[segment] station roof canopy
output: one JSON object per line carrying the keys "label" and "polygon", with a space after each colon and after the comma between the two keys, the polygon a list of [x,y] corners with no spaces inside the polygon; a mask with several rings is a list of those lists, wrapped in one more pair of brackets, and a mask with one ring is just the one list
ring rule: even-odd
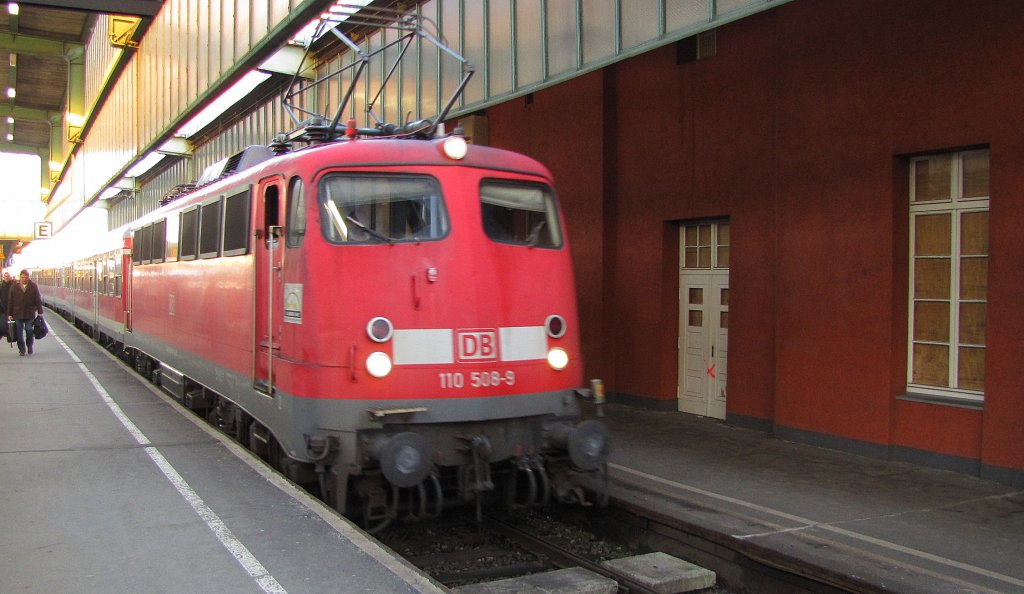
{"label": "station roof canopy", "polygon": [[162,6],[164,0],[24,0],[19,3],[23,6],[32,6],[74,10],[84,12],[125,15],[143,17],[154,17]]}
{"label": "station roof canopy", "polygon": [[[0,2],[0,153],[38,154],[42,160],[42,175],[48,175],[46,154],[52,155],[53,129],[61,130],[68,105],[67,94],[71,59],[82,55],[85,42],[91,34],[98,15],[116,15],[151,20],[163,7],[163,0],[22,0],[16,3]],[[11,227],[5,226],[0,232],[0,264],[25,240],[23,231],[12,235]]]}
{"label": "station roof canopy", "polygon": [[[65,112],[68,74],[67,53],[71,47],[84,45],[96,14],[114,14],[147,18],[156,15],[164,0],[30,0],[18,2],[17,14],[11,13],[4,3],[0,3],[0,119],[0,132],[13,132],[13,140],[9,140],[10,149],[4,149],[4,134],[0,134],[0,152],[25,152],[33,148],[44,149],[51,143],[51,126]],[[14,125],[6,124],[7,117],[14,117]],[[11,98],[7,90],[13,88],[16,95]]]}

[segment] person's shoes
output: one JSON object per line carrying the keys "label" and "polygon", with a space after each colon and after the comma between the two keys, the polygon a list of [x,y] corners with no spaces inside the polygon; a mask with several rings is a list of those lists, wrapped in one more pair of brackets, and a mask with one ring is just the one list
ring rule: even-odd
{"label": "person's shoes", "polygon": [[19,351],[19,356],[25,356],[25,352],[23,351]]}
{"label": "person's shoes", "polygon": [[32,355],[33,353],[33,348],[29,346],[27,351],[29,355]]}

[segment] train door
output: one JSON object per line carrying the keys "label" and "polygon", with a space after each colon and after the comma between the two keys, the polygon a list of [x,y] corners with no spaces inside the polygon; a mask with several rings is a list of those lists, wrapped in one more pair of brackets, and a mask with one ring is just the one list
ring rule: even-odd
{"label": "train door", "polygon": [[274,384],[274,359],[280,355],[281,328],[283,317],[283,295],[282,272],[284,245],[282,234],[282,201],[284,180],[280,178],[268,178],[259,183],[255,201],[255,281],[254,360],[254,385],[258,390],[273,396]]}
{"label": "train door", "polygon": [[99,257],[93,263],[92,269],[91,290],[91,301],[93,337],[95,338],[99,336],[100,302],[101,294],[103,290],[103,280],[105,277],[105,258]]}
{"label": "train door", "polygon": [[121,302],[124,314],[125,332],[132,332],[132,267],[133,263],[132,252],[133,241],[130,230],[124,234],[122,248],[120,255],[121,261],[119,280],[120,278],[120,292]]}
{"label": "train door", "polygon": [[729,288],[728,265],[728,223],[689,225],[682,230],[681,241],[680,305],[678,411],[724,419],[726,415],[728,337],[728,304]]}

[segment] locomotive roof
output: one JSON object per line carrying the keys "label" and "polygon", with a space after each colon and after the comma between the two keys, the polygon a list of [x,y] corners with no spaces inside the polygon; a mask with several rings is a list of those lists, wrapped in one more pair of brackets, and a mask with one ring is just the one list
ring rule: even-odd
{"label": "locomotive roof", "polygon": [[442,149],[445,138],[425,140],[390,138],[370,138],[351,141],[338,141],[312,146],[293,153],[298,157],[305,154],[323,156],[324,167],[369,166],[461,166],[513,171],[550,178],[551,174],[546,167],[531,157],[511,151],[482,145],[469,145],[467,154],[463,159],[457,160],[447,157]]}
{"label": "locomotive roof", "polygon": [[[266,147],[253,146],[223,161],[228,163],[241,164],[247,168],[234,171],[226,171],[223,176],[179,187],[180,191],[165,198],[162,207],[130,223],[128,227],[134,227],[155,219],[168,210],[199,202],[218,193],[236,188],[275,173],[317,174],[325,169],[380,167],[392,171],[405,167],[471,167],[538,176],[550,181],[552,177],[548,169],[535,159],[517,152],[487,146],[470,144],[464,158],[456,160],[445,155],[443,144],[448,137],[421,139],[394,137],[339,140],[310,145],[281,155],[273,155]],[[256,153],[256,158],[242,156],[246,153]]]}

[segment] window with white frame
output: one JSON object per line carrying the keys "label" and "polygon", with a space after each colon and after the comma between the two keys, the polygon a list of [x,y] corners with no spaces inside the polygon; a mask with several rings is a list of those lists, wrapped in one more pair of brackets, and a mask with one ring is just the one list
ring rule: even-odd
{"label": "window with white frame", "polygon": [[683,229],[683,248],[682,267],[692,269],[729,268],[730,233],[729,222],[686,224]]}
{"label": "window with white frame", "polygon": [[917,157],[910,161],[910,277],[908,355],[908,384],[911,391],[977,401],[983,400],[985,374],[989,225],[989,150],[982,149]]}

